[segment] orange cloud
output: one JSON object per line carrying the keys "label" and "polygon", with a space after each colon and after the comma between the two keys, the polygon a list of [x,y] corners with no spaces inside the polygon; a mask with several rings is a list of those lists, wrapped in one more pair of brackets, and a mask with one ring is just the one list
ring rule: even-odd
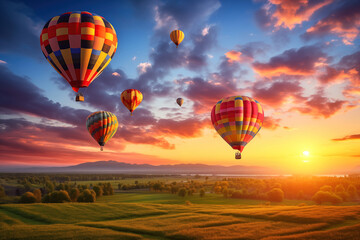
{"label": "orange cloud", "polygon": [[308,21],[313,14],[318,10],[323,7],[333,2],[333,0],[315,1],[313,5],[307,0],[270,0],[269,2],[276,6],[275,12],[272,14],[272,18],[275,22],[275,27],[280,28],[280,27],[287,28],[291,30],[297,25],[298,25],[305,21]]}
{"label": "orange cloud", "polygon": [[241,57],[242,53],[234,50],[233,50],[231,51],[230,51],[226,53],[225,54],[226,58],[227,58],[229,63],[238,62],[242,61],[241,60]]}

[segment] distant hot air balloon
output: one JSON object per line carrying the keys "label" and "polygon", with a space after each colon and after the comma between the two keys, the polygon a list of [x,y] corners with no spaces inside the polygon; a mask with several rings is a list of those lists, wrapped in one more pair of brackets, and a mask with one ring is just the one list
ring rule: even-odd
{"label": "distant hot air balloon", "polygon": [[264,113],[263,109],[258,101],[246,96],[231,96],[233,97],[222,98],[213,108],[211,114],[211,119],[214,127],[220,136],[234,149],[240,151],[235,154],[235,159],[241,159],[241,153],[246,145],[248,143],[254,138],[261,128],[264,118]]}
{"label": "distant hot air balloon", "polygon": [[133,112],[141,102],[143,98],[143,96],[141,92],[135,89],[126,89],[128,90],[124,90],[121,94],[121,100],[127,109],[128,108],[132,115]]}
{"label": "distant hot air balloon", "polygon": [[178,45],[183,41],[184,37],[184,33],[180,30],[175,30],[170,33],[170,38],[174,43],[176,46],[177,49],[178,47]]}
{"label": "distant hot air balloon", "polygon": [[117,118],[113,113],[105,111],[97,111],[99,112],[95,112],[88,116],[86,123],[87,128],[92,137],[96,140],[101,147],[101,151],[103,151],[103,147],[107,141],[111,139],[116,132],[118,127],[118,123]]}
{"label": "distant hot air balloon", "polygon": [[[117,48],[117,38],[116,33],[112,25],[102,17],[92,13],[81,11],[83,12],[68,12],[50,19],[45,25],[40,36],[40,42],[42,51],[47,60],[54,68],[71,86],[74,91],[78,92],[79,88],[86,88],[105,68],[109,64],[115,53]],[[75,101],[83,101],[83,95],[78,93]]]}
{"label": "distant hot air balloon", "polygon": [[181,107],[184,101],[182,98],[177,98],[176,103],[177,101],[177,104]]}

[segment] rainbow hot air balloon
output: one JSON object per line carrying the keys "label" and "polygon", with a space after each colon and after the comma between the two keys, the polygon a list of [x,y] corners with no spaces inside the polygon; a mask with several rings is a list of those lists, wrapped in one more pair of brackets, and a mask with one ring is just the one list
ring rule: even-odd
{"label": "rainbow hot air balloon", "polygon": [[211,119],[214,127],[220,136],[234,149],[240,151],[235,154],[236,159],[241,159],[241,153],[246,145],[254,138],[261,128],[264,118],[264,113],[263,109],[258,101],[249,97],[243,96],[233,96],[231,97],[223,98],[212,108],[211,115]]}
{"label": "rainbow hot air balloon", "polygon": [[184,101],[182,98],[177,98],[176,103],[177,101],[177,104],[181,107]]}
{"label": "rainbow hot air balloon", "polygon": [[116,132],[118,127],[118,123],[117,118],[113,113],[105,111],[97,111],[99,112],[95,112],[88,116],[86,123],[87,128],[92,137],[96,140],[101,147],[101,151],[103,151],[103,147],[105,144],[107,142],[113,137]]}
{"label": "rainbow hot air balloon", "polygon": [[184,38],[184,33],[180,30],[175,30],[170,33],[170,38],[174,43],[176,46],[177,49],[179,45],[183,40]]}
{"label": "rainbow hot air balloon", "polygon": [[121,94],[121,101],[130,112],[132,116],[132,114],[133,112],[141,102],[143,98],[143,97],[142,93],[138,90],[134,89],[126,89],[128,90],[124,90]]}
{"label": "rainbow hot air balloon", "polygon": [[[117,38],[116,33],[112,25],[102,17],[92,13],[81,11],[83,12],[68,12],[50,19],[45,25],[40,36],[40,42],[42,51],[47,60],[53,67],[71,86],[74,91],[78,92],[80,88],[86,88],[105,68],[109,64],[115,53],[117,48]],[[83,101],[82,95],[78,94],[76,100]]]}

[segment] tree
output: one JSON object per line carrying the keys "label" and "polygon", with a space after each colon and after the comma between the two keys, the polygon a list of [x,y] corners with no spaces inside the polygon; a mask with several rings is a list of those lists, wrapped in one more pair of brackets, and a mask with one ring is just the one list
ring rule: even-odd
{"label": "tree", "polygon": [[33,192],[34,195],[36,199],[36,202],[40,203],[41,201],[42,193],[41,195],[41,190],[39,189],[35,189]]}
{"label": "tree", "polygon": [[357,192],[356,188],[353,184],[349,184],[347,190],[348,196],[349,194],[349,199],[352,201],[356,199],[357,197]]}
{"label": "tree", "polygon": [[78,202],[95,202],[96,200],[96,194],[93,190],[85,189],[80,195],[78,198]]}
{"label": "tree", "polygon": [[37,200],[33,193],[31,192],[26,192],[21,196],[20,201],[20,203],[35,203]]}
{"label": "tree", "polygon": [[0,197],[5,197],[6,195],[4,187],[0,185]]}
{"label": "tree", "polygon": [[204,197],[205,195],[205,191],[202,187],[202,189],[200,189],[199,195],[201,196],[199,197]]}
{"label": "tree", "polygon": [[223,194],[224,198],[228,198],[229,192],[227,188],[224,188],[223,190]]}
{"label": "tree", "polygon": [[50,194],[50,202],[53,203],[57,203],[70,202],[71,200],[71,199],[67,191],[63,190],[59,190],[61,191],[55,191]]}
{"label": "tree", "polygon": [[268,193],[267,191],[267,197],[269,201],[276,202],[282,202],[284,199],[284,192],[279,188],[275,188],[271,189]]}
{"label": "tree", "polygon": [[121,190],[122,184],[120,182],[118,185],[118,190]]}
{"label": "tree", "polygon": [[102,196],[103,195],[103,191],[101,186],[95,186],[94,185],[93,190],[96,194],[97,199],[98,198]]}
{"label": "tree", "polygon": [[185,188],[180,188],[178,192],[178,195],[182,197],[185,197],[186,196],[186,192],[187,192]]}
{"label": "tree", "polygon": [[49,193],[53,192],[55,188],[53,183],[50,181],[46,181],[45,186],[46,192]]}
{"label": "tree", "polygon": [[76,202],[80,194],[80,192],[78,188],[72,188],[70,191],[69,195],[72,202]]}
{"label": "tree", "polygon": [[343,201],[341,197],[340,197],[334,193],[327,191],[318,191],[312,198],[312,200],[318,204],[321,204],[325,202],[329,202],[333,204],[338,204],[342,202]]}
{"label": "tree", "polygon": [[332,192],[333,190],[332,186],[326,185],[325,185],[321,187],[320,190],[321,191],[328,192]]}

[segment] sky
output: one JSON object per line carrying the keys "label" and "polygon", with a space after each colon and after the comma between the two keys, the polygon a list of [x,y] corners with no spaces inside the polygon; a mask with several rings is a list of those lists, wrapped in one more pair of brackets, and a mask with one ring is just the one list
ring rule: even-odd
{"label": "sky", "polygon": [[[34,165],[39,166],[65,166],[94,161],[109,160],[140,164],[145,163],[156,165],[197,163],[213,165],[239,165],[267,167],[284,173],[319,174],[350,170],[360,165],[360,2],[356,0],[310,0],[226,1],[212,0],[182,1],[149,0],[105,1],[63,1],[59,6],[58,1],[0,1],[0,166]],[[75,94],[68,83],[51,67],[42,54],[39,37],[44,24],[53,17],[69,11],[88,11],[102,16],[114,26],[118,40],[118,48],[111,62],[99,77],[84,92],[86,102],[74,102]],[[241,160],[234,159],[234,151],[217,133],[211,123],[210,113],[213,106],[222,98],[236,95],[249,96],[259,101],[264,108],[265,118],[263,126],[258,134],[244,149]],[[103,153],[87,131],[85,124],[88,114],[101,110],[113,112],[118,117],[119,127],[114,137],[107,143]],[[144,100],[131,116],[120,100],[121,91],[134,87],[143,93]],[[177,50],[168,35],[174,28],[184,31],[185,38]],[[182,97],[185,101],[181,108],[176,104],[177,97]]]}

